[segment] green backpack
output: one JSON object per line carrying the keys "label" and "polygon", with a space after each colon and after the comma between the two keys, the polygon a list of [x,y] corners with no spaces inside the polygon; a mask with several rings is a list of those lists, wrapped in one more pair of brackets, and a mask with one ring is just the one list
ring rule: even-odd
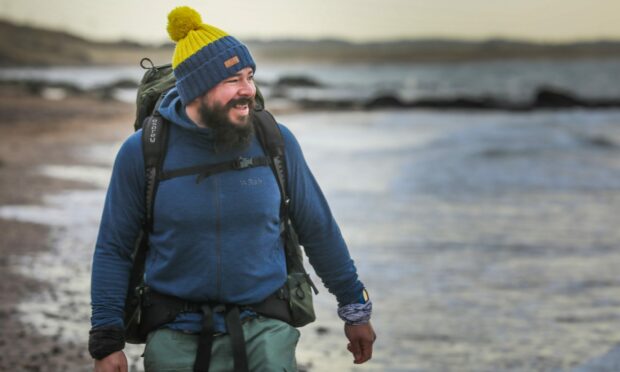
{"label": "green backpack", "polygon": [[[143,76],[138,88],[136,104],[136,119],[134,123],[134,130],[136,131],[142,128],[144,120],[153,113],[159,99],[169,90],[174,87],[176,81],[171,64],[155,66],[151,60],[147,58],[143,58],[139,64],[143,69],[147,70]],[[256,91],[256,105],[262,109],[264,106],[264,99],[260,91],[257,86]]]}
{"label": "green backpack", "polygon": [[[134,124],[135,131],[142,129],[142,143],[146,174],[145,201],[146,213],[143,227],[135,243],[132,258],[133,262],[124,309],[125,335],[126,343],[144,343],[147,335],[154,325],[144,319],[145,300],[148,290],[144,282],[145,261],[148,248],[148,235],[153,223],[153,207],[159,181],[165,175],[162,168],[167,149],[168,123],[157,111],[160,101],[168,90],[174,87],[176,81],[170,64],[156,67],[149,58],[145,58],[139,63],[146,71],[138,88],[136,120]],[[217,168],[218,172],[233,169],[241,169],[256,166],[270,166],[277,181],[281,194],[281,218],[288,278],[286,284],[277,292],[280,299],[288,301],[288,313],[285,318],[292,326],[300,327],[316,320],[313,307],[312,292],[318,293],[303,265],[302,251],[288,213],[288,208],[290,201],[286,191],[286,168],[284,146],[282,135],[273,116],[264,109],[264,99],[257,87],[255,115],[255,126],[259,141],[268,156],[261,159],[255,158],[240,158],[228,163],[222,163],[209,166]],[[258,303],[254,310],[258,313],[269,315],[274,312],[268,307]],[[167,318],[158,322],[172,321],[177,315],[169,312]],[[173,172],[178,175],[190,174],[181,169]],[[195,172],[197,167],[189,167],[188,171]],[[187,304],[182,305],[187,308]]]}

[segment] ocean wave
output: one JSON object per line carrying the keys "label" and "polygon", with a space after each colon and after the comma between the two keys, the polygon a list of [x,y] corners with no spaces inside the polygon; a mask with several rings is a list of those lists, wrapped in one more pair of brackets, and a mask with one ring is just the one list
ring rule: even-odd
{"label": "ocean wave", "polygon": [[[434,109],[521,111],[527,111],[543,109],[567,109],[578,108],[597,109],[620,108],[620,97],[612,98],[601,98],[585,97],[569,90],[548,86],[538,86],[529,100],[519,100],[498,94],[490,95],[424,96],[409,100],[403,99],[398,91],[368,96],[356,91],[349,92],[341,87],[329,87],[309,77],[299,76],[284,76],[274,83],[260,82],[261,89],[267,101],[267,109],[271,98],[286,101],[302,109],[313,110],[365,110],[388,109]],[[139,82],[126,78],[86,88],[72,82],[22,79],[10,80],[0,80],[0,85],[20,88],[32,94],[51,99],[61,99],[68,95],[90,95],[105,99],[114,99],[133,103]]]}

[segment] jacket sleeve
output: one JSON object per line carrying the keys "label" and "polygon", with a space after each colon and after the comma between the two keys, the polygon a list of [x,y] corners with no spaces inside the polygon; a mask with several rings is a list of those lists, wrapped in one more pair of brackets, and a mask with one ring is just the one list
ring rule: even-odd
{"label": "jacket sleeve", "polygon": [[288,180],[287,185],[287,191],[291,199],[290,210],[290,215],[300,242],[315,271],[329,291],[335,295],[340,306],[358,302],[362,294],[363,284],[359,281],[356,268],[337,224],[333,217],[327,202],[319,186],[311,172],[304,158],[298,142],[291,132],[285,126],[279,125],[284,138]]}
{"label": "jacket sleeve", "polygon": [[123,319],[125,298],[132,264],[131,257],[135,241],[139,233],[145,211],[144,190],[144,162],[141,147],[141,130],[127,139],[118,152],[113,168],[110,184],[107,193],[94,254],[92,266],[91,289],[91,302],[92,310],[91,325],[93,329],[104,327],[124,328]]}

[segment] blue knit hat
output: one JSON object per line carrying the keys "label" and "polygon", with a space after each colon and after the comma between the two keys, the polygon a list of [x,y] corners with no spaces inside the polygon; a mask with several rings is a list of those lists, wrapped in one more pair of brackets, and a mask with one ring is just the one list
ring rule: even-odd
{"label": "blue knit hat", "polygon": [[182,102],[185,105],[204,94],[223,80],[235,74],[246,67],[250,67],[255,71],[256,65],[247,47],[235,38],[215,27],[207,24],[203,24],[200,15],[193,9],[189,7],[178,7],[169,12],[167,29],[171,39],[176,42],[172,63],[174,74],[176,78],[176,86]]}

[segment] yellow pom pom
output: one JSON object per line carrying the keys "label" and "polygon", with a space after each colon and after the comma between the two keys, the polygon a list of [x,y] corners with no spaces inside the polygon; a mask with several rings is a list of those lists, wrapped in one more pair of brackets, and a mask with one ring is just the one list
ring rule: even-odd
{"label": "yellow pom pom", "polygon": [[170,37],[173,41],[177,42],[182,39],[185,38],[190,31],[199,29],[202,25],[202,20],[200,14],[192,8],[185,6],[181,7],[177,7],[170,12],[168,16],[168,21],[167,30]]}

